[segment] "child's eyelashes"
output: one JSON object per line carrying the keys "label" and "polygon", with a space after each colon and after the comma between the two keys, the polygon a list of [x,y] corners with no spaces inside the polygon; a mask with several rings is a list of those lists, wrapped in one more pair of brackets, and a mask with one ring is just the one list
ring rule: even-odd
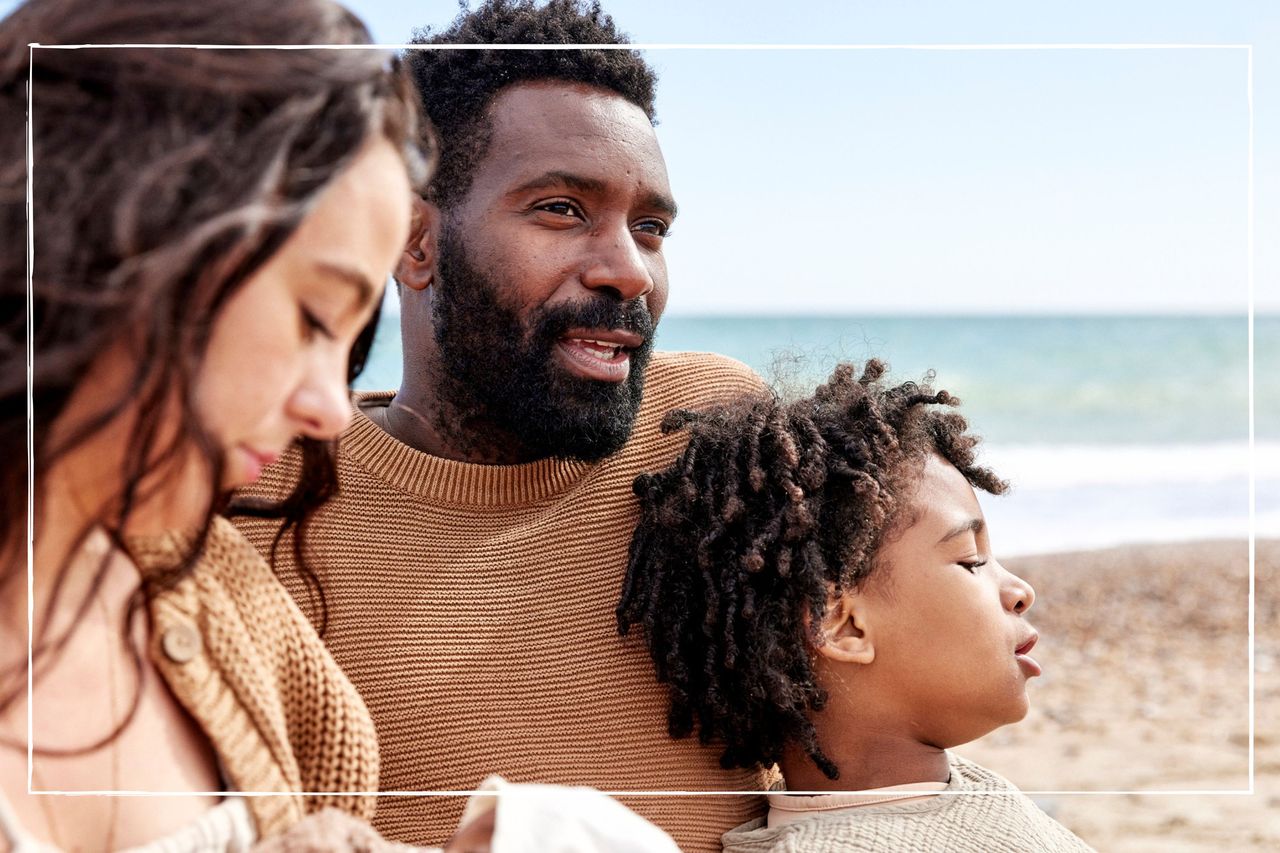
{"label": "child's eyelashes", "polygon": [[987,559],[977,559],[979,560],[959,561],[957,564],[964,568],[971,573],[975,573],[977,569],[987,564]]}

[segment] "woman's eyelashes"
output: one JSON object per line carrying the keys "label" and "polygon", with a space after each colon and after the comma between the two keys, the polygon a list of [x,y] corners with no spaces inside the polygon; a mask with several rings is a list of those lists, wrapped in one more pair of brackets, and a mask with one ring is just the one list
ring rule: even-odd
{"label": "woman's eyelashes", "polygon": [[313,340],[317,334],[329,340],[336,340],[336,333],[328,326],[313,312],[304,305],[300,305],[299,310],[302,321],[303,335],[304,339],[308,341]]}

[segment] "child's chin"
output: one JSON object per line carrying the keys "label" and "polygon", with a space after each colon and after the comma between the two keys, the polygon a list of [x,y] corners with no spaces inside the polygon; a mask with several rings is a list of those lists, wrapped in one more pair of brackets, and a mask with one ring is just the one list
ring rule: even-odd
{"label": "child's chin", "polygon": [[987,730],[976,735],[971,739],[975,740],[1003,727],[1021,722],[1029,714],[1030,704],[1025,692],[1014,701],[1010,703],[997,714],[993,716],[992,724]]}

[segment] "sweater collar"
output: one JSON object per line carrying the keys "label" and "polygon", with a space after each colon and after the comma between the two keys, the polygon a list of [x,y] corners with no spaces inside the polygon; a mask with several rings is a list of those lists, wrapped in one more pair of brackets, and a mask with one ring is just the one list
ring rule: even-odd
{"label": "sweater collar", "polygon": [[560,458],[550,458],[519,465],[488,465],[453,461],[419,451],[399,441],[369,419],[360,407],[386,405],[394,395],[394,391],[361,393],[354,395],[355,414],[342,439],[343,455],[400,490],[437,502],[473,506],[508,506],[540,501],[567,492],[601,465]]}

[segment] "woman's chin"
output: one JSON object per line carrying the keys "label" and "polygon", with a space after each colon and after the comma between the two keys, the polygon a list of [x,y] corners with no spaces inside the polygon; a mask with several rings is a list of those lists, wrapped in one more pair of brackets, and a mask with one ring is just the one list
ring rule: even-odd
{"label": "woman's chin", "polygon": [[125,532],[129,535],[142,536],[156,535],[172,530],[194,530],[202,527],[214,503],[215,497],[204,479],[187,478],[184,483],[175,483],[134,508],[127,519]]}

